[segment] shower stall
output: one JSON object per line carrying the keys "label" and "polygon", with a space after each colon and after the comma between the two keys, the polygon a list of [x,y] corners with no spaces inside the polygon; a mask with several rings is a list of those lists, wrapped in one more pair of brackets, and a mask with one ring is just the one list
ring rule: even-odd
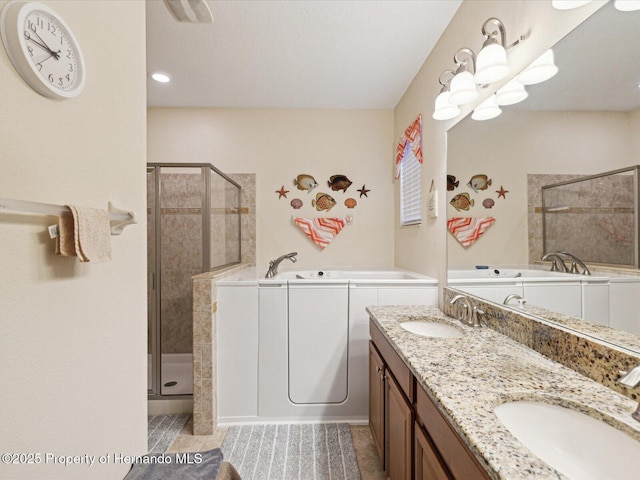
{"label": "shower stall", "polygon": [[148,393],[150,398],[193,395],[192,276],[241,262],[241,186],[210,164],[190,163],[161,164],[149,163],[147,167],[148,275]]}

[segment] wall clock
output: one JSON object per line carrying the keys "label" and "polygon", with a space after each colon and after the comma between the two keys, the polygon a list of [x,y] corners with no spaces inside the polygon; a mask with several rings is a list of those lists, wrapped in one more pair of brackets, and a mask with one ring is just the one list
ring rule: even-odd
{"label": "wall clock", "polygon": [[58,99],[75,97],[83,90],[86,77],[85,63],[79,46],[70,29],[58,13],[46,6],[38,3],[13,0],[6,4],[0,15],[0,33],[4,47],[14,67],[26,82],[36,91],[45,96]]}

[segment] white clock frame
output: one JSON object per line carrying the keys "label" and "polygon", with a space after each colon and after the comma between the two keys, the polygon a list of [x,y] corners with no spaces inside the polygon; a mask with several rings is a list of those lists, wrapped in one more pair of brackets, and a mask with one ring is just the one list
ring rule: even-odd
{"label": "white clock frame", "polygon": [[[5,5],[0,15],[0,34],[4,47],[13,66],[29,86],[42,95],[51,98],[58,99],[71,98],[80,94],[84,88],[86,81],[86,68],[83,56],[79,45],[71,30],[59,14],[49,7],[35,2],[27,2],[19,0],[13,0]],[[38,11],[42,12],[57,23],[68,43],[76,62],[76,79],[71,88],[59,88],[41,75],[31,58],[24,35],[25,21],[31,14]]]}

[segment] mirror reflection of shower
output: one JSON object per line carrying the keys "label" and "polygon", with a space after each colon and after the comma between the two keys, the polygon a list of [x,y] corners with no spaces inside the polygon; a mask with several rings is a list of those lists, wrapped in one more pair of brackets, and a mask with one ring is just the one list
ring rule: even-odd
{"label": "mirror reflection of shower", "polygon": [[238,184],[210,164],[185,163],[181,164],[147,164],[148,276],[148,391],[150,397],[193,395],[192,276],[224,266],[239,263],[241,258],[241,207],[241,188]]}

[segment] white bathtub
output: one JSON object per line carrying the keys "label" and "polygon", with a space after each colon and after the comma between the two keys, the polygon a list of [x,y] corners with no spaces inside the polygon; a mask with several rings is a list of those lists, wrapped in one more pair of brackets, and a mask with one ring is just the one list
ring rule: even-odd
{"label": "white bathtub", "polygon": [[517,295],[523,298],[527,304],[608,326],[610,322],[609,303],[609,277],[594,275],[587,276],[562,272],[553,272],[536,265],[517,267],[497,267],[491,266],[487,269],[468,268],[464,269],[449,269],[448,274],[448,286],[455,288],[502,305],[508,296]]}
{"label": "white bathtub", "polygon": [[275,278],[263,279],[267,268],[255,268],[217,283],[218,306],[217,317],[218,349],[218,400],[219,426],[239,423],[339,421],[362,423],[368,422],[368,356],[369,322],[365,307],[371,305],[437,305],[437,279],[398,269],[355,269],[335,268],[283,269]]}

